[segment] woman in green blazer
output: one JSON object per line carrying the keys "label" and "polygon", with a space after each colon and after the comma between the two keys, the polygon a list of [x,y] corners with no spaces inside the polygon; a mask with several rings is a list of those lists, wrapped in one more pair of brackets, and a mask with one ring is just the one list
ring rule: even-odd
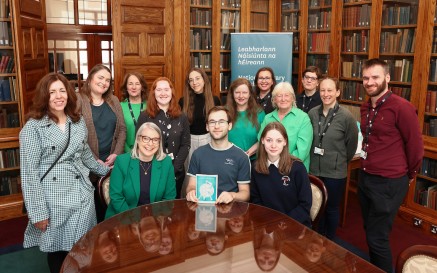
{"label": "woman in green blazer", "polygon": [[151,122],[146,122],[138,129],[132,151],[118,156],[116,160],[111,174],[109,190],[110,198],[110,202],[107,209],[105,219],[114,215],[133,208],[143,205],[164,200],[171,200],[176,198],[176,184],[173,165],[170,157],[163,153],[161,138],[161,132],[158,126]]}

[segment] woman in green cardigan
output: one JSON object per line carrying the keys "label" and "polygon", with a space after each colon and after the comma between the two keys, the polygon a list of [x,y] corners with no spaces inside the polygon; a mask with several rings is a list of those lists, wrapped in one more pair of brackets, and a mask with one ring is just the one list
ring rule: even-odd
{"label": "woman in green cardigan", "polygon": [[163,152],[161,139],[161,132],[158,126],[150,122],[146,122],[138,129],[132,151],[118,156],[116,160],[111,174],[109,191],[110,195],[110,202],[106,214],[106,218],[130,209],[143,205],[164,200],[171,200],[176,198],[176,184],[172,160]]}

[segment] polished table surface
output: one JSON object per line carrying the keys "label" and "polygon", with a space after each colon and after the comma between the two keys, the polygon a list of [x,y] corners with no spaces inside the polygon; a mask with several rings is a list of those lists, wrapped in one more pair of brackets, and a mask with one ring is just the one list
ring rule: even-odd
{"label": "polished table surface", "polygon": [[280,272],[383,272],[371,264],[316,233],[285,215],[261,206],[240,202],[217,206],[191,203],[183,199],[161,202],[136,208],[117,215],[97,225],[85,235],[75,244],[64,262],[62,272],[211,272],[261,272],[265,271]]}

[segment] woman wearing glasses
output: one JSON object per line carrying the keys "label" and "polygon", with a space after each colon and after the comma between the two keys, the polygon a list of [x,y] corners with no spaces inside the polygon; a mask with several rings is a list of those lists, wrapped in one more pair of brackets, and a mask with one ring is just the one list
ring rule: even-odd
{"label": "woman wearing glasses", "polygon": [[302,76],[302,84],[304,88],[304,92],[300,93],[297,97],[296,101],[297,107],[307,113],[313,108],[317,106],[322,104],[321,97],[320,99],[320,94],[317,90],[319,84],[319,80],[322,75],[321,71],[318,67],[314,66],[309,66],[303,71]]}
{"label": "woman wearing glasses", "polygon": [[271,67],[261,67],[257,72],[255,78],[255,88],[256,98],[258,103],[264,110],[265,114],[268,114],[274,110],[274,106],[272,104],[272,91],[276,85],[276,81],[274,73]]}
{"label": "woman wearing glasses", "polygon": [[258,141],[257,137],[260,126],[265,116],[263,109],[258,105],[254,96],[251,83],[246,78],[238,78],[232,82],[227,98],[227,109],[229,110],[232,124],[233,124],[232,128],[229,132],[229,141],[233,143],[240,148],[253,160],[256,158],[256,152],[258,148]]}
{"label": "woman wearing glasses", "polygon": [[281,82],[276,85],[272,93],[273,106],[277,109],[266,115],[259,132],[258,139],[260,138],[260,135],[266,125],[272,122],[279,122],[285,127],[288,137],[288,145],[290,154],[302,160],[308,172],[309,169],[310,159],[310,152],[313,136],[313,131],[310,119],[306,113],[296,107],[296,97],[293,88],[289,82]]}
{"label": "woman wearing glasses", "polygon": [[161,129],[161,139],[164,153],[168,155],[173,161],[174,171],[176,179],[176,197],[179,199],[185,175],[185,169],[184,164],[190,149],[190,129],[188,119],[186,115],[182,113],[176,101],[174,87],[170,80],[165,77],[159,77],[154,82],[149,93],[147,109],[140,114],[137,125],[137,130],[144,122],[153,122]]}
{"label": "woman wearing glasses", "polygon": [[122,212],[142,205],[165,200],[173,200],[176,196],[174,170],[171,158],[163,152],[161,137],[161,131],[157,125],[151,122],[146,122],[141,125],[137,131],[134,145],[132,151],[118,156],[116,159],[110,178],[111,182],[109,187],[110,199],[106,213],[106,218]]}
{"label": "woman wearing glasses", "polygon": [[188,118],[190,127],[190,134],[191,141],[189,154],[186,163],[186,167],[188,167],[192,154],[197,148],[210,142],[210,136],[206,129],[206,113],[215,106],[221,105],[218,97],[213,95],[209,78],[203,70],[198,68],[191,68],[188,72],[185,83],[185,87],[183,97],[180,97],[179,104],[185,114]]}

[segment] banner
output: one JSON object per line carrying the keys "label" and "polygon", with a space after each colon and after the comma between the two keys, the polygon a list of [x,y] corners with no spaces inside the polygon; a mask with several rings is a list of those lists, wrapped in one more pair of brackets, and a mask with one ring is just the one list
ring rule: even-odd
{"label": "banner", "polygon": [[286,81],[291,83],[292,73],[292,51],[293,33],[231,33],[231,77],[232,81],[238,78],[245,78],[253,83],[258,69],[262,67],[269,67],[273,69],[277,83]]}

